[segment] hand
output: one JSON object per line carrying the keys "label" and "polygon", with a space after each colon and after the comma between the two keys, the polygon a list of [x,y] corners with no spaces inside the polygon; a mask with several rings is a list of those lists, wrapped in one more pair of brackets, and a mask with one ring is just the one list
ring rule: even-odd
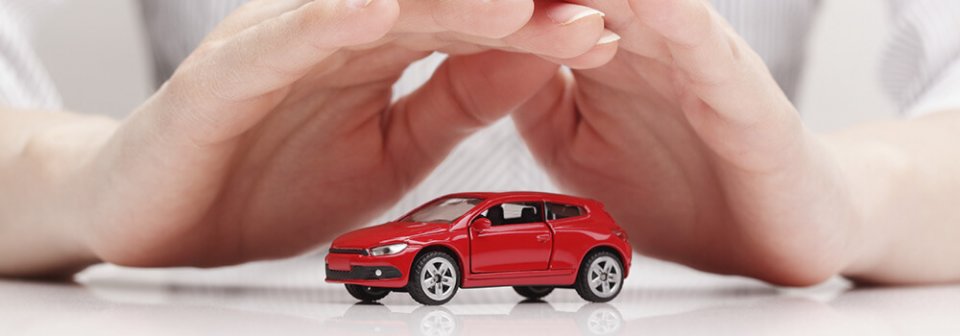
{"label": "hand", "polygon": [[779,284],[804,285],[816,283],[845,269],[858,253],[861,219],[834,150],[804,128],[797,112],[767,70],[763,62],[709,5],[702,0],[575,0],[571,2],[605,11],[607,27],[622,36],[619,54],[607,65],[594,69],[574,71],[572,78],[560,75],[515,115],[518,127],[539,160],[563,188],[601,200],[627,230],[640,252],[713,272],[751,276]]}
{"label": "hand", "polygon": [[[611,59],[617,47],[596,10],[566,3],[535,4],[532,0],[481,1],[398,0],[278,1],[260,0],[249,3],[225,20],[178,70],[166,85],[110,136],[68,183],[76,188],[62,196],[85,226],[80,236],[97,259],[129,266],[214,266],[295,255],[352,226],[365,222],[393,203],[437,165],[458,141],[527,100],[553,76],[558,65],[538,61],[540,56],[585,66],[599,65]],[[391,87],[407,66],[437,50],[469,55],[451,57],[422,89],[391,104]],[[504,64],[523,67],[524,76],[516,76]],[[507,53],[491,49],[525,52],[532,55]]]}

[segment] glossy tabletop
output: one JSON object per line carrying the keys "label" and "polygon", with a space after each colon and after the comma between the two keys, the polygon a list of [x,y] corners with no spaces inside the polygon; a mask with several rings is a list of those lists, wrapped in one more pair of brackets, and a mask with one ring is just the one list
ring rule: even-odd
{"label": "glossy tabletop", "polygon": [[0,335],[439,335],[858,335],[960,335],[960,286],[854,289],[840,279],[809,289],[780,289],[748,279],[705,274],[674,265],[638,257],[621,297],[609,304],[586,304],[571,290],[557,290],[543,302],[524,302],[509,288],[461,290],[451,303],[440,307],[419,306],[404,293],[393,293],[378,305],[357,305],[341,286],[324,284],[322,259],[317,256],[213,270],[134,270],[108,266],[98,266],[79,275],[77,284],[49,283],[0,280]]}

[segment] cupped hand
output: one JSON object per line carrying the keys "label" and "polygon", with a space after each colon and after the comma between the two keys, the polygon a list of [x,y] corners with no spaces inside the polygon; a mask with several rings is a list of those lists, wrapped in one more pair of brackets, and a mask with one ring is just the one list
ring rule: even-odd
{"label": "cupped hand", "polygon": [[713,272],[746,275],[781,284],[800,285],[814,284],[845,269],[861,247],[857,243],[861,221],[834,150],[802,126],[798,113],[770,75],[764,63],[707,3],[701,0],[571,0],[575,3],[605,11],[607,27],[622,37],[618,54],[606,66],[557,75],[544,91],[523,106],[515,115],[518,127],[536,155],[560,185],[570,191],[601,200],[627,230],[640,252]]}
{"label": "cupped hand", "polygon": [[[612,58],[617,47],[615,35],[605,30],[601,13],[579,5],[528,0],[338,0],[334,1],[262,0],[250,2],[226,19],[179,68],[170,80],[101,146],[95,159],[81,169],[72,194],[64,196],[84,217],[77,220],[86,224],[81,236],[97,259],[129,266],[219,266],[261,259],[291,256],[316,246],[336,233],[373,218],[429,173],[461,139],[520,105],[549,81],[558,65],[539,61],[541,57],[589,66],[600,65]],[[390,89],[408,65],[436,50],[465,55],[450,57],[423,89],[393,102]]]}

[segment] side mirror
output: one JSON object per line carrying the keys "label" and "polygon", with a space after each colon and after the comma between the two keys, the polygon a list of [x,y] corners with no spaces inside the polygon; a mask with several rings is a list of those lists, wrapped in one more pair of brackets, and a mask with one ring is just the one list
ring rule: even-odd
{"label": "side mirror", "polygon": [[480,233],[492,227],[492,223],[488,218],[484,218],[482,217],[473,221],[472,226],[472,228],[475,232]]}

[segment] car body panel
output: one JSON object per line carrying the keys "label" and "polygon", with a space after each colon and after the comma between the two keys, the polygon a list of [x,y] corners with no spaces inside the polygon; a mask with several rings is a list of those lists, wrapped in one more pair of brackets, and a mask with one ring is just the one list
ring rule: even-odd
{"label": "car body panel", "polygon": [[471,240],[470,257],[472,273],[486,273],[532,271],[544,271],[548,269],[551,253],[553,249],[552,240],[553,233],[550,227],[544,222],[505,225],[491,227],[481,232],[470,230]]}
{"label": "car body panel", "polygon": [[[601,248],[617,252],[624,264],[624,277],[628,276],[632,257],[632,251],[623,231],[604,210],[600,202],[571,196],[536,192],[508,192],[504,193],[462,193],[447,195],[428,202],[399,218],[404,218],[420,209],[441,199],[457,197],[483,199],[478,204],[451,223],[420,223],[392,222],[350,232],[339,237],[332,243],[331,249],[367,249],[401,242],[409,244],[405,250],[395,255],[381,256],[329,253],[326,258],[327,267],[341,271],[349,270],[351,266],[392,266],[401,270],[402,276],[398,279],[327,281],[385,288],[401,288],[407,285],[410,270],[417,255],[425,249],[441,249],[453,254],[457,259],[462,276],[461,288],[530,285],[557,286],[571,286],[576,280],[577,272],[584,257],[593,249]],[[489,207],[506,202],[529,202],[557,203],[580,206],[586,212],[577,217],[540,222],[494,226],[479,233],[471,231],[471,223]]]}
{"label": "car body panel", "polygon": [[346,248],[369,248],[379,246],[388,245],[394,242],[400,242],[420,236],[449,232],[450,224],[435,223],[391,222],[380,225],[365,228],[349,232],[339,237],[334,243],[335,246]]}

